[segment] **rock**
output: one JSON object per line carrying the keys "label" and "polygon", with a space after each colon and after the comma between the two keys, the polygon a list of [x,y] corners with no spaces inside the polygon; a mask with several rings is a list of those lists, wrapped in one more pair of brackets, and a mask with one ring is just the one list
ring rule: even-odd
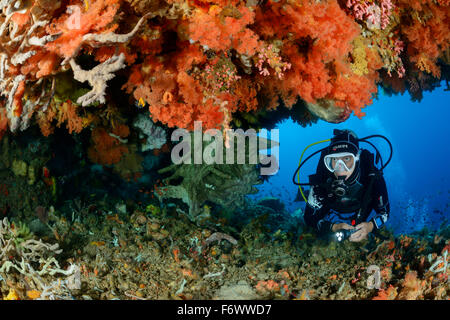
{"label": "rock", "polygon": [[141,225],[145,224],[147,221],[147,219],[144,213],[139,211],[135,211],[131,217],[130,219],[132,223],[137,223],[135,224]]}
{"label": "rock", "polygon": [[268,198],[263,198],[258,201],[257,204],[263,206],[268,207],[272,209],[277,212],[281,212],[284,211],[285,207],[284,203],[279,199],[275,197],[266,197]]}
{"label": "rock", "polygon": [[245,281],[241,280],[237,284],[233,285],[225,285],[220,288],[216,293],[214,299],[219,300],[254,300],[259,298],[258,294],[254,291],[252,287]]}
{"label": "rock", "polygon": [[341,123],[349,118],[351,112],[344,109],[336,106],[332,100],[322,99],[318,100],[316,104],[310,103],[306,103],[307,109],[313,114],[323,120],[332,123]]}
{"label": "rock", "polygon": [[151,221],[147,224],[148,232],[157,231],[160,229],[160,224],[157,222],[155,221]]}
{"label": "rock", "polygon": [[97,246],[94,244],[90,243],[90,244],[84,247],[83,251],[86,256],[94,259],[97,254],[98,250],[98,246]]}

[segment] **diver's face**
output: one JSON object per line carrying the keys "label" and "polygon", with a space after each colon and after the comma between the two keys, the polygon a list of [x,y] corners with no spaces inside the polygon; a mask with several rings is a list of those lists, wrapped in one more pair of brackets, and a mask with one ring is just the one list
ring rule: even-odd
{"label": "diver's face", "polygon": [[[345,180],[346,180],[350,177],[353,172],[355,167],[354,162],[354,157],[350,156],[343,156],[345,157],[340,157],[332,158],[331,166],[335,169],[334,173],[336,177],[342,176],[346,176]],[[345,163],[346,167],[352,169],[349,171],[345,170],[341,162]]]}
{"label": "diver's face", "polygon": [[347,177],[344,179],[347,180],[351,175],[354,172],[354,168],[353,168],[349,171],[335,171],[334,173],[336,177],[343,176]]}

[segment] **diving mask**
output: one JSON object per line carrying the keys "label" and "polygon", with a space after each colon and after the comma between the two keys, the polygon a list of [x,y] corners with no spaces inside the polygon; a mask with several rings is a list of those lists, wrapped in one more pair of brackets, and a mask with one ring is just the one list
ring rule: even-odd
{"label": "diving mask", "polygon": [[347,152],[343,152],[341,153],[337,153],[326,155],[324,158],[324,163],[327,169],[331,172],[349,172],[353,170],[356,164],[359,159],[359,154],[355,156],[353,153]]}

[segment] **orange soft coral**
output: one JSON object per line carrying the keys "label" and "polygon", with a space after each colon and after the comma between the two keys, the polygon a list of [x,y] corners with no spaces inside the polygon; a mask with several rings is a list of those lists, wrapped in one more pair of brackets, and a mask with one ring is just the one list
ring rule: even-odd
{"label": "orange soft coral", "polygon": [[403,36],[408,40],[407,51],[409,59],[422,71],[430,73],[436,78],[440,78],[440,69],[437,63],[437,59],[450,49],[450,10],[448,1],[438,4],[433,1],[421,0],[423,1],[413,1],[399,0],[399,5],[405,10],[408,21],[401,29]]}
{"label": "orange soft coral", "polygon": [[113,56],[122,53],[125,55],[125,60],[127,64],[128,65],[132,65],[135,61],[137,57],[137,53],[132,53],[128,47],[127,48],[124,44],[120,44],[117,46],[107,46],[99,48],[96,52],[96,53],[95,57],[97,61],[102,62],[101,63],[107,60]]}
{"label": "orange soft coral", "polygon": [[386,289],[381,289],[378,291],[378,295],[373,298],[372,300],[393,300],[396,298],[397,294],[397,288],[396,288],[391,285],[385,290]]}
{"label": "orange soft coral", "polygon": [[54,133],[54,127],[52,124],[53,119],[57,116],[56,104],[55,103],[51,103],[45,111],[40,110],[37,114],[37,122],[40,128],[42,134],[46,137]]}
{"label": "orange soft coral", "polygon": [[1,108],[0,106],[0,140],[1,140],[7,129],[8,124],[8,120],[6,114],[6,112],[5,108]]}
{"label": "orange soft coral", "polygon": [[[296,101],[298,95],[307,102],[316,103],[318,99],[329,99],[336,100],[336,105],[353,110],[359,117],[363,114],[359,110],[372,102],[371,97],[376,91],[373,69],[369,77],[357,76],[350,70],[349,54],[352,49],[352,42],[359,33],[360,29],[353,19],[347,16],[336,1],[328,1],[320,3],[307,1],[300,4],[272,3],[269,11],[258,11],[256,29],[267,36],[272,35],[269,25],[279,16],[279,23],[277,37],[287,36],[296,41],[289,41],[282,47],[282,53],[286,56],[292,67],[286,74],[284,79],[275,83],[273,90],[278,91],[288,107],[292,106]],[[283,16],[281,19],[280,12],[283,7]],[[339,24],[334,23],[339,20]]]}
{"label": "orange soft coral", "polygon": [[30,58],[21,66],[20,71],[23,74],[27,74],[29,78],[34,79],[38,79],[52,74],[53,71],[59,67],[60,60],[56,54],[47,52],[43,50],[40,50],[34,55]]}
{"label": "orange soft coral", "polygon": [[25,92],[25,80],[22,81],[21,80],[15,93],[13,102],[14,106],[14,115],[18,117],[22,114],[23,105],[22,100],[22,98]]}
{"label": "orange soft coral", "polygon": [[125,138],[129,136],[130,132],[130,130],[128,126],[124,124],[118,124],[112,128],[112,133],[117,136],[121,138]]}
{"label": "orange soft coral", "polygon": [[417,278],[417,274],[415,271],[411,271],[406,274],[402,284],[402,288],[400,291],[398,295],[398,299],[405,300],[415,300],[419,298],[425,288],[426,284],[425,280],[421,281],[421,280]]}
{"label": "orange soft coral", "polygon": [[186,72],[194,65],[203,63],[206,58],[196,45],[189,45],[186,43],[178,43],[183,48],[172,57],[169,64],[165,64],[152,57],[148,57],[145,62],[141,65],[133,67],[131,75],[127,83],[122,87],[129,92],[132,92],[136,100],[142,100],[148,103],[151,116],[154,121],[160,121],[171,127],[193,128],[193,121],[198,120],[205,121],[206,127],[216,127],[218,120],[218,106],[214,106],[209,102],[204,103],[204,99],[203,88],[198,80],[191,76]]}
{"label": "orange soft coral", "polygon": [[230,6],[226,6],[222,8],[216,5],[212,5],[206,13],[204,10],[197,10],[191,19],[189,32],[190,38],[194,41],[199,41],[202,46],[206,46],[215,50],[227,50],[233,48],[239,53],[250,55],[254,54],[259,45],[258,41],[258,37],[256,33],[245,27],[254,22],[254,12],[244,5],[238,7]]}
{"label": "orange soft coral", "polygon": [[119,162],[122,156],[129,151],[127,146],[123,144],[119,141],[120,137],[116,138],[109,134],[107,130],[103,128],[95,128],[92,132],[92,145],[88,149],[88,156],[91,161],[99,164],[106,165],[110,165]]}
{"label": "orange soft coral", "polygon": [[70,135],[73,132],[80,133],[83,128],[83,121],[81,117],[77,115],[77,110],[78,106],[69,100],[60,105],[58,109],[58,114],[57,118],[58,122],[57,125],[59,128],[62,123],[66,122],[66,126]]}
{"label": "orange soft coral", "polygon": [[[357,116],[363,116],[361,109],[372,102],[373,95],[377,92],[376,83],[379,79],[377,69],[383,67],[381,59],[372,51],[364,55],[366,60],[364,74],[355,74],[350,67],[352,63],[353,40],[360,34],[361,28],[339,5],[336,0],[320,1],[306,1],[299,3],[281,0],[254,7],[230,4],[223,6],[211,3],[203,5],[193,4],[195,8],[190,16],[175,28],[180,39],[172,43],[172,50],[165,56],[162,50],[161,32],[158,28],[154,55],[146,56],[142,64],[133,66],[127,83],[122,88],[131,93],[140,105],[148,104],[152,119],[174,127],[192,128],[195,120],[206,121],[205,127],[225,128],[232,113],[236,111],[251,112],[261,108],[276,109],[280,96],[286,106],[291,107],[299,97],[310,103],[316,103],[323,99],[332,101],[348,113],[354,111]],[[149,43],[145,37],[135,39],[132,43]]]}
{"label": "orange soft coral", "polygon": [[80,1],[78,5],[69,6],[66,14],[64,14],[47,27],[48,34],[62,32],[62,35],[56,40],[46,44],[47,50],[54,52],[60,56],[67,58],[73,57],[80,48],[83,41],[83,36],[89,33],[100,33],[113,31],[117,26],[112,24],[119,8],[119,0],[97,0],[91,1],[87,11],[85,13],[84,4]]}

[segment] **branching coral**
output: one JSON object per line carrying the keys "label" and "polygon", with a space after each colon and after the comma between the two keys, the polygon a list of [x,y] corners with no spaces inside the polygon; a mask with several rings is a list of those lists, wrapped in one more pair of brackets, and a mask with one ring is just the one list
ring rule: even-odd
{"label": "branching coral", "polygon": [[[0,47],[1,51],[0,62],[0,92],[8,98],[4,106],[9,122],[9,129],[14,132],[18,129],[24,130],[28,125],[29,117],[33,110],[41,101],[43,88],[38,86],[25,87],[27,82],[49,75],[55,65],[57,58],[54,54],[48,54],[44,48],[45,44],[58,38],[61,34],[46,34],[44,28],[48,24],[48,20],[43,19],[44,14],[38,15],[39,9],[44,10],[37,2],[30,7],[20,1],[4,1],[0,4]],[[27,91],[31,97],[33,92],[41,90],[35,98],[27,100],[25,113],[22,99]],[[53,6],[45,10],[56,10]]]}
{"label": "branching coral", "polygon": [[92,90],[78,99],[76,102],[84,106],[89,105],[97,101],[101,103],[105,103],[105,91],[107,86],[106,82],[114,77],[113,71],[114,72],[124,67],[125,56],[122,52],[120,55],[111,57],[101,64],[88,71],[83,70],[77,65],[73,59],[70,60],[70,64],[74,73],[74,78],[81,82],[87,81],[92,85]]}
{"label": "branching coral", "polygon": [[[74,60],[83,47],[94,48],[107,45],[122,44],[132,39],[150,13],[142,16],[130,32],[122,34],[117,34],[112,32],[118,25],[112,23],[117,22],[117,11],[120,6],[120,0],[102,0],[92,1],[88,7],[81,1],[74,1],[64,7],[59,0],[50,4],[46,1],[5,1],[1,1],[0,28],[0,88],[1,94],[7,97],[7,101],[0,104],[1,113],[7,115],[10,131],[24,130],[29,126],[32,115],[41,108],[45,112],[53,96],[55,88],[55,83],[52,79],[54,74],[66,70],[68,66],[64,66],[68,61],[73,69],[75,78],[81,81],[89,81],[94,88],[78,100],[78,104],[86,105],[98,101],[104,103],[104,98],[107,81],[114,77],[112,73],[124,67],[123,61],[125,49],[121,48],[120,55],[111,56],[96,67],[89,71],[84,71]],[[48,133],[50,128],[48,124],[52,120],[47,118],[48,122],[43,133]],[[73,128],[71,124],[68,129],[72,132]],[[62,122],[60,117],[57,122]],[[67,123],[73,124],[74,120]],[[58,11],[59,15],[55,16]]]}
{"label": "branching coral", "polygon": [[58,262],[54,257],[63,251],[58,248],[58,244],[51,244],[45,243],[41,240],[32,239],[32,235],[24,236],[17,228],[14,224],[9,223],[8,219],[4,218],[0,223],[0,274],[7,274],[14,270],[20,273],[30,280],[34,282],[35,287],[39,290],[44,290],[47,285],[43,278],[44,276],[48,275],[52,276],[56,274],[61,274],[67,276],[72,275],[76,270],[75,264],[66,270],[60,267]]}

